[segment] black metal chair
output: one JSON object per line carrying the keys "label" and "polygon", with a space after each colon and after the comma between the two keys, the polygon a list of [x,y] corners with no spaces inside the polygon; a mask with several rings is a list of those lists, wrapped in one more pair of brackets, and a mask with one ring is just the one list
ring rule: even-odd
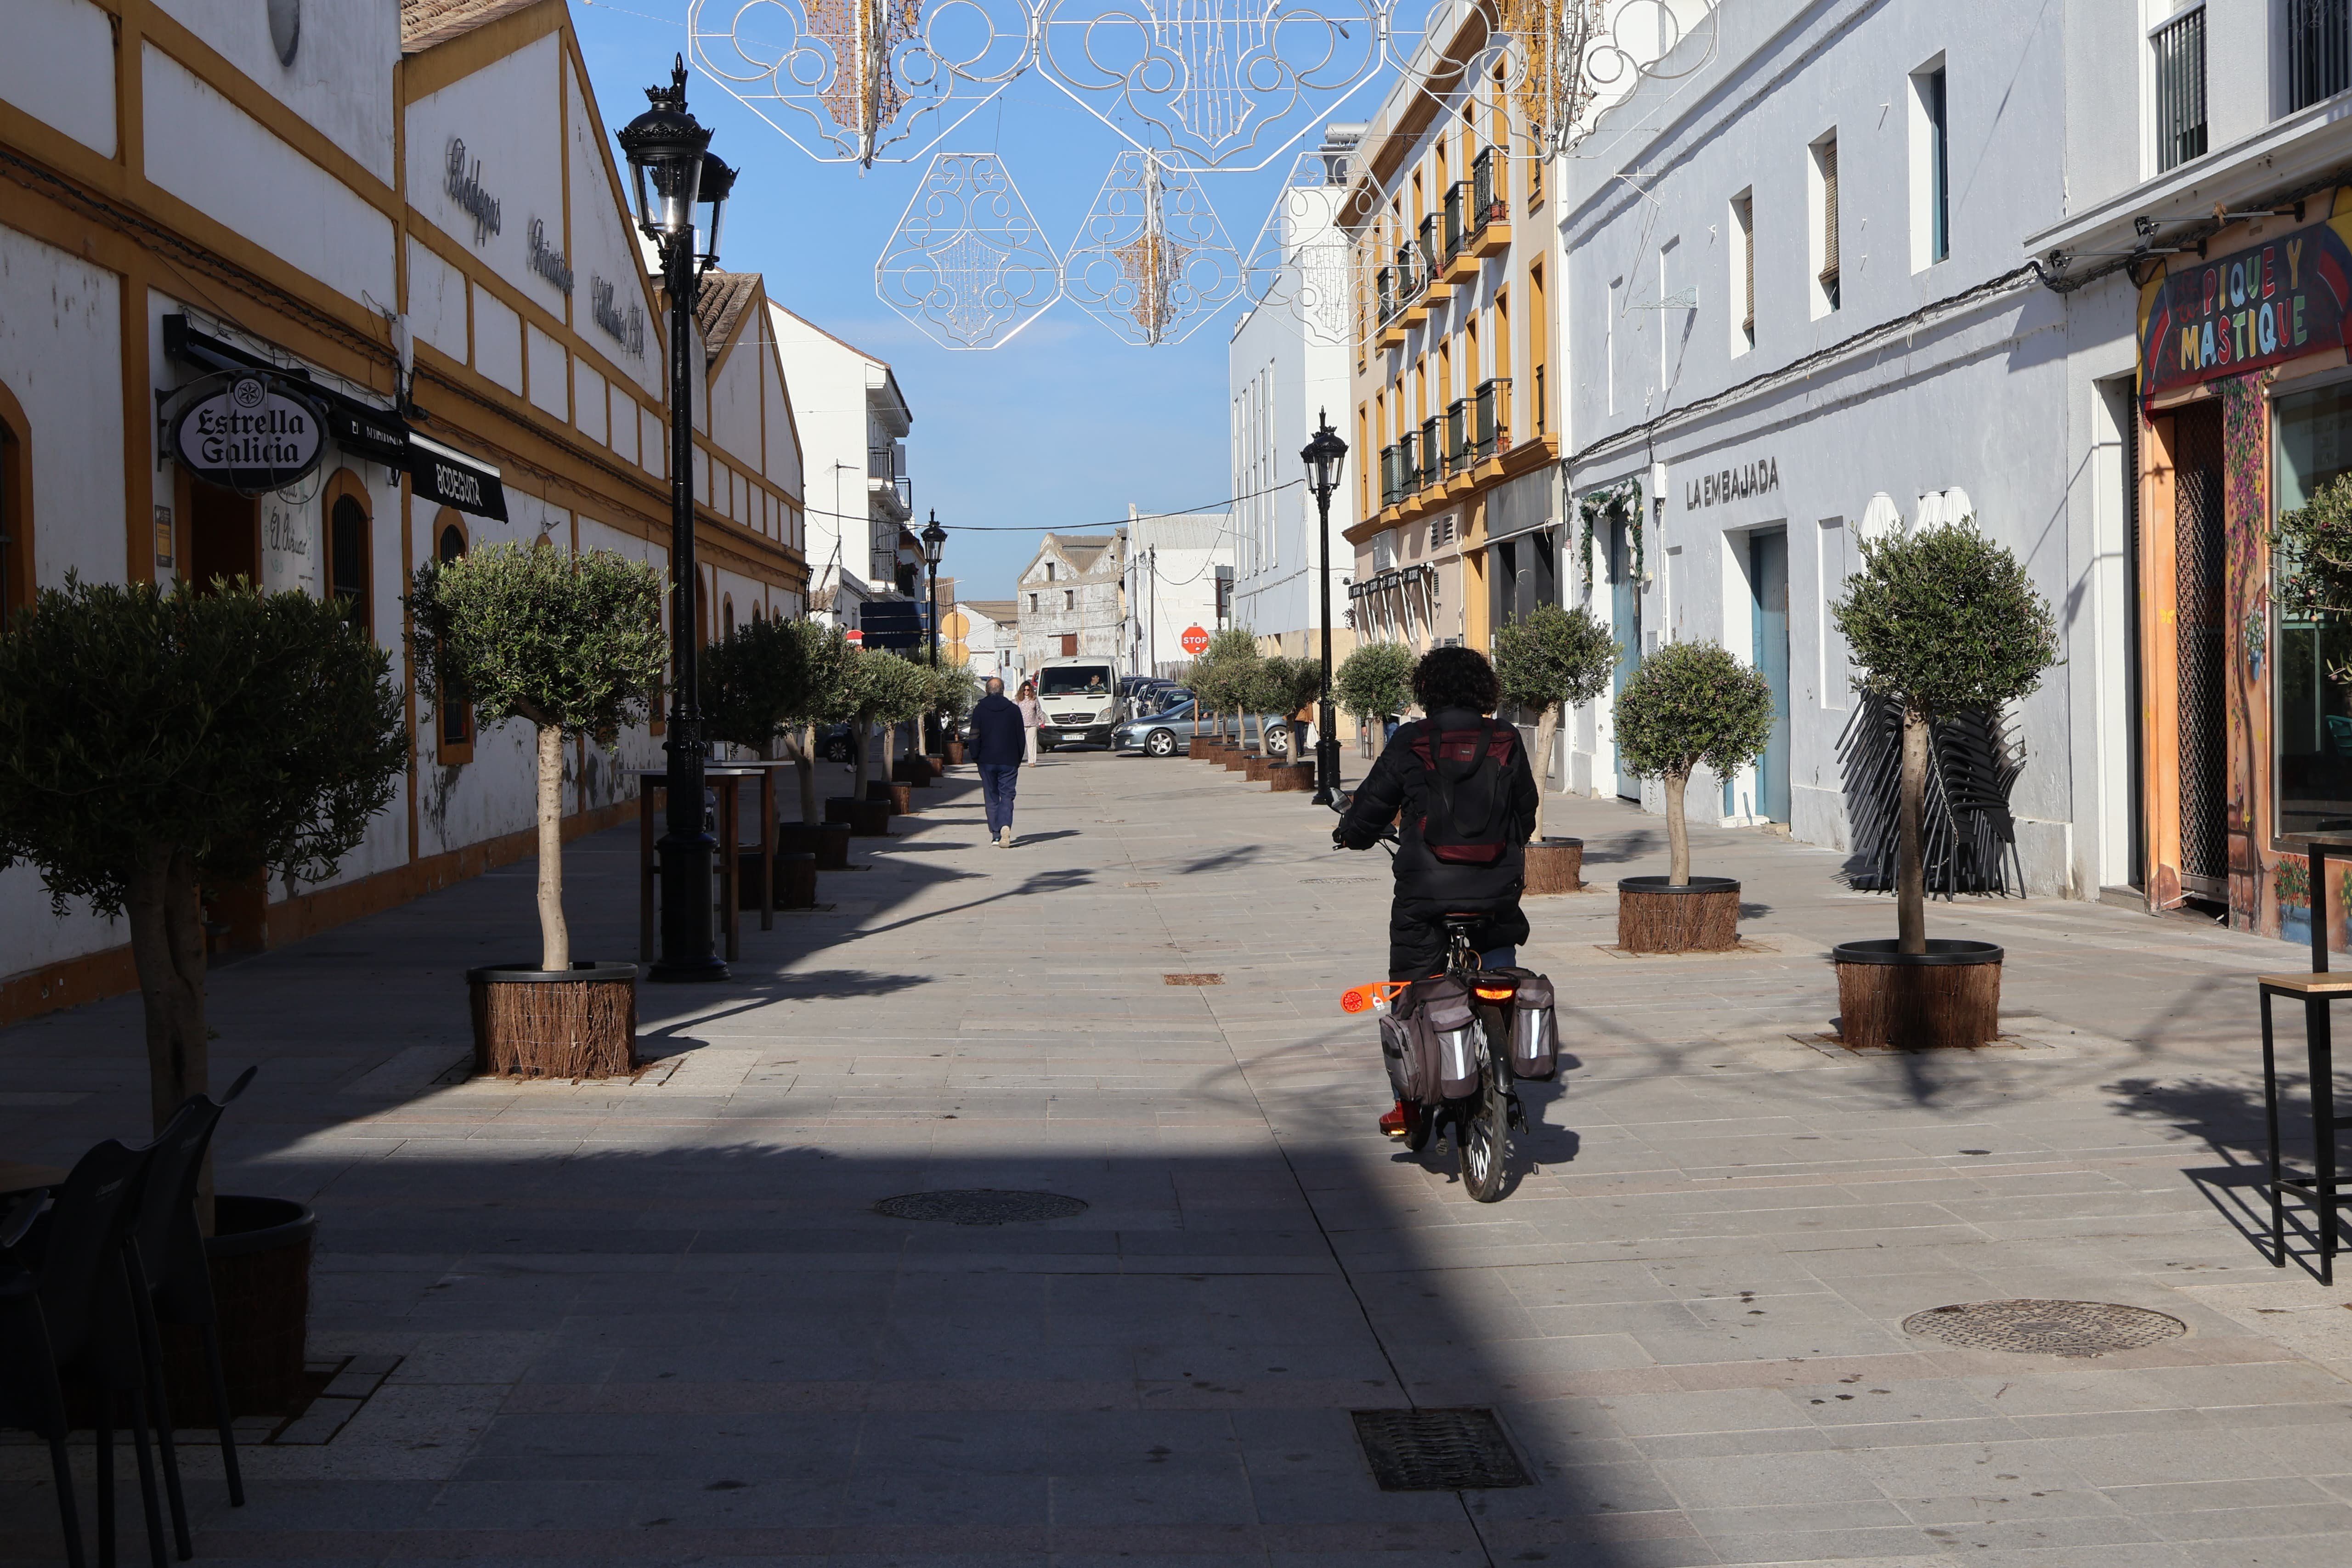
{"label": "black metal chair", "polygon": [[[2258,975],[2267,1135],[2267,1167],[2274,1266],[2285,1268],[2288,1258],[2284,1200],[2289,1193],[2305,1199],[2315,1215],[2318,1282],[2332,1286],[2335,1258],[2339,1249],[2339,1209],[2344,1187],[2352,1184],[2339,1174],[2336,1150],[2341,1131],[2352,1128],[2352,1118],[2335,1113],[2331,1004],[2352,999],[2352,973],[2329,971],[2326,870],[2330,858],[2352,853],[2352,839],[2294,836],[2306,852],[2313,906],[2310,973]],[[2281,1095],[2277,1070],[2272,1003],[2275,995],[2302,1002],[2305,1015],[2314,1171],[2306,1177],[2285,1170],[2281,1149]]]}
{"label": "black metal chair", "polygon": [[177,1549],[183,1561],[194,1555],[164,1375],[160,1324],[186,1325],[200,1331],[230,1503],[240,1508],[245,1500],[217,1331],[217,1315],[206,1249],[196,1215],[195,1200],[208,1147],[226,1107],[240,1096],[258,1070],[248,1066],[217,1102],[201,1094],[185,1100],[151,1146],[152,1159],[132,1226],[128,1263],[143,1363],[157,1428],[165,1490]]}
{"label": "black metal chair", "polygon": [[66,1442],[69,1425],[35,1274],[5,1258],[25,1238],[46,1200],[46,1194],[25,1198],[0,1229],[0,1342],[8,1352],[0,1358],[0,1425],[30,1431],[48,1443],[68,1568],[85,1568],[86,1560]]}
{"label": "black metal chair", "polygon": [[[99,1561],[101,1568],[116,1564],[112,1431],[120,1395],[130,1394],[136,1458],[152,1568],[166,1568],[163,1521],[147,1432],[145,1378],[127,1253],[152,1149],[132,1150],[111,1139],[89,1150],[58,1188],[37,1226],[24,1224],[9,1256],[11,1286],[0,1292],[8,1301],[4,1380],[0,1380],[0,1420],[42,1433],[44,1426],[59,1433],[52,1444],[53,1464],[62,1451],[65,1388],[86,1385],[97,1394],[96,1469]],[[59,1468],[61,1516],[68,1521],[68,1562],[81,1563],[79,1539]],[[29,1276],[29,1289],[14,1277],[18,1270]]]}

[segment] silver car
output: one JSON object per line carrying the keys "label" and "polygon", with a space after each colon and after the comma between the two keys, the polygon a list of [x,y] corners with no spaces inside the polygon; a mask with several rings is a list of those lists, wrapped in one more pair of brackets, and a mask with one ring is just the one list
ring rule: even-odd
{"label": "silver car", "polygon": [[[1194,703],[1188,699],[1161,712],[1130,720],[1114,728],[1111,743],[1114,752],[1137,752],[1154,757],[1166,757],[1181,754],[1193,732]],[[1279,721],[1267,728],[1266,747],[1276,757],[1288,753],[1288,730]],[[1255,715],[1244,719],[1244,741],[1256,740],[1261,722]],[[1213,731],[1215,716],[1203,716],[1202,722]]]}

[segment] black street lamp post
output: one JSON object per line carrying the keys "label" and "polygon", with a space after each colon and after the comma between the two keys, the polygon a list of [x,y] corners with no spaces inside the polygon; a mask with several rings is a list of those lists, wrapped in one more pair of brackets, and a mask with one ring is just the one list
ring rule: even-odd
{"label": "black street lamp post", "polygon": [[[919,536],[928,570],[928,622],[930,665],[935,671],[940,664],[938,570],[948,531],[937,521],[936,509],[931,509],[928,525]],[[936,710],[930,719],[940,748],[938,755],[946,756],[946,735],[939,732],[940,721]]]}
{"label": "black street lamp post", "polygon": [[1317,785],[1312,803],[1321,805],[1333,805],[1339,791],[1339,752],[1332,695],[1333,667],[1330,599],[1329,508],[1349,447],[1328,424],[1327,411],[1318,411],[1319,428],[1300,454],[1318,507],[1321,538],[1319,584],[1321,635],[1321,685],[1317,748]]}
{"label": "black street lamp post", "polygon": [[[667,737],[667,831],[657,845],[661,891],[660,952],[649,977],[662,981],[719,980],[729,975],[713,941],[713,873],[718,845],[705,826],[706,759],[698,701],[692,398],[692,313],[702,273],[716,262],[720,218],[736,173],[707,151],[711,134],[686,110],[686,67],[678,58],[670,87],[646,89],[650,107],[617,134],[633,173],[639,226],[658,246],[669,303],[672,678]],[[697,205],[709,207],[706,247],[696,254]]]}

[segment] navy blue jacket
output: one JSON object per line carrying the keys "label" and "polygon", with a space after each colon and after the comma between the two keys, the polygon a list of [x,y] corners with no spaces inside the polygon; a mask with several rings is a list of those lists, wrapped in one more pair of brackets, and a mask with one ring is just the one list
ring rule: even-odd
{"label": "navy blue jacket", "polygon": [[982,765],[1020,765],[1024,760],[1026,748],[1025,727],[1019,707],[1003,695],[989,695],[973,707],[971,717],[974,743],[974,763]]}

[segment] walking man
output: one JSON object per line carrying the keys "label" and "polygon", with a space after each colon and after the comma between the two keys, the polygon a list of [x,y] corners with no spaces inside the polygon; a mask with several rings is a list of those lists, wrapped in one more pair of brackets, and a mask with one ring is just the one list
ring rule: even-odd
{"label": "walking man", "polygon": [[1013,846],[1012,826],[1019,768],[1024,757],[1027,732],[1020,708],[1003,696],[1003,680],[992,677],[986,681],[986,695],[974,706],[971,717],[977,766],[980,773],[991,844],[998,847]]}

